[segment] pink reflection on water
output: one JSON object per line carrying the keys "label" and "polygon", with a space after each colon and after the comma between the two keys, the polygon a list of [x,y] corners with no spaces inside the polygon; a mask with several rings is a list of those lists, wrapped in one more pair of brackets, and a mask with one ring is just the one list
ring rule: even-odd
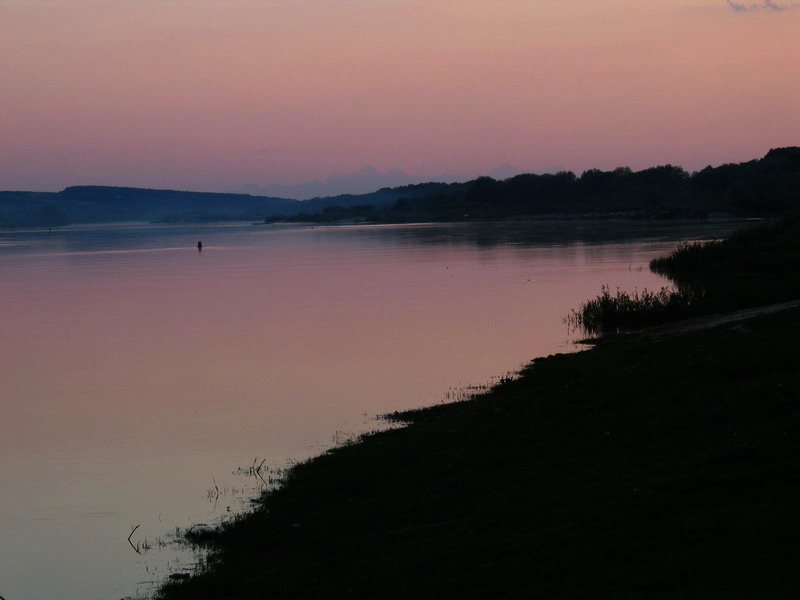
{"label": "pink reflection on water", "polygon": [[[309,456],[330,443],[335,431],[374,427],[373,415],[439,402],[450,388],[483,382],[517,368],[532,357],[574,349],[562,317],[606,283],[624,288],[659,287],[664,282],[639,266],[676,245],[671,241],[589,244],[581,242],[483,245],[448,236],[434,244],[424,229],[284,229],[207,233],[202,254],[196,251],[196,234],[178,244],[168,229],[148,247],[85,249],[68,245],[2,257],[4,325],[0,348],[2,402],[0,429],[2,524],[19,553],[0,571],[0,581],[16,579],[18,592],[37,585],[70,590],[64,580],[44,584],[23,566],[48,560],[82,569],[79,557],[61,554],[46,560],[54,536],[100,547],[116,562],[107,568],[114,577],[101,585],[136,580],[138,564],[116,547],[133,522],[148,522],[152,531],[211,517],[203,494],[213,478],[222,483],[232,470],[262,455],[274,463]],[[57,533],[30,525],[41,518],[56,519]],[[92,542],[86,539],[86,519],[97,532]]]}

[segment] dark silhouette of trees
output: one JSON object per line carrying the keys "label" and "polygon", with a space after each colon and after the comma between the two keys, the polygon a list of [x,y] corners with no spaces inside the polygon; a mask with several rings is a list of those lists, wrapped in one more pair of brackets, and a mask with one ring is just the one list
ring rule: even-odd
{"label": "dark silhouette of trees", "polygon": [[264,220],[390,222],[450,221],[521,218],[545,215],[643,218],[700,217],[719,212],[742,216],[777,216],[800,210],[800,147],[773,148],[762,159],[705,168],[691,175],[682,168],[668,164],[635,171],[623,166],[610,171],[590,169],[578,176],[569,171],[541,174],[522,174],[501,181],[485,176],[463,183],[427,183],[381,189],[370,194],[337,196],[303,201],[236,194],[220,194],[92,186],[70,187],[59,193],[0,192],[0,226],[54,226],[71,222],[92,222],[118,220],[210,221],[239,219],[253,221]]}

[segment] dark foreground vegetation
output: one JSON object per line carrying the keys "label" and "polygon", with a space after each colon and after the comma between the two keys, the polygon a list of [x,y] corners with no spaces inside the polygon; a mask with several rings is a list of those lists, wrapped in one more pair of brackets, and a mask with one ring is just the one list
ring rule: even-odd
{"label": "dark foreground vegetation", "polygon": [[338,449],[293,470],[285,487],[259,502],[254,513],[204,540],[217,552],[213,571],[164,589],[164,598],[221,599],[244,598],[790,598],[796,595],[796,567],[800,554],[800,470],[799,346],[800,313],[796,310],[715,330],[646,344],[621,342],[582,353],[537,360],[519,378],[471,401],[396,416],[411,423],[407,428],[369,436],[356,445]]}
{"label": "dark foreground vegetation", "polygon": [[657,291],[644,289],[631,292],[617,289],[613,294],[608,287],[604,286],[599,296],[584,303],[570,314],[565,320],[567,324],[576,329],[581,329],[590,335],[609,334],[631,331],[697,315],[696,296],[664,287]]}
{"label": "dark foreground vegetation", "polygon": [[408,426],[367,436],[357,443],[338,448],[291,470],[283,487],[258,500],[253,512],[218,530],[195,535],[193,541],[211,548],[211,569],[184,581],[169,584],[160,592],[164,599],[339,598],[693,598],[794,598],[800,546],[800,469],[800,405],[797,391],[800,387],[800,311],[794,309],[701,332],[644,341],[624,337],[582,353],[537,359],[519,375],[468,401],[393,415]]}
{"label": "dark foreground vegetation", "polygon": [[627,331],[686,318],[792,300],[800,298],[800,217],[793,215],[770,224],[736,232],[724,240],[686,244],[668,256],[652,260],[649,268],[670,278],[678,289],[645,290],[632,292],[603,288],[599,296],[583,304],[567,318],[567,322],[592,334]]}
{"label": "dark foreground vegetation", "polygon": [[667,257],[656,259],[651,262],[651,269],[668,277],[675,282],[680,289],[688,293],[702,293],[704,309],[718,311],[784,301],[800,298],[800,217],[796,214],[769,225],[740,231],[723,240],[685,245]]}

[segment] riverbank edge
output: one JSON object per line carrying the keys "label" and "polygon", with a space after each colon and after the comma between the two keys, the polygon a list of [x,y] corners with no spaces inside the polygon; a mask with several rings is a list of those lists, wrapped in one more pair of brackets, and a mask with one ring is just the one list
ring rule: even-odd
{"label": "riverbank edge", "polygon": [[369,221],[362,219],[315,220],[311,219],[298,220],[290,218],[274,219],[267,218],[263,221],[250,222],[251,225],[305,225],[317,227],[330,226],[372,225],[379,226],[404,225],[455,225],[469,223],[487,223],[562,222],[605,221],[682,223],[711,222],[769,222],[778,219],[776,215],[751,215],[728,212],[712,212],[701,214],[647,210],[629,210],[631,211],[559,213],[524,214],[492,218],[488,217],[474,218],[467,217],[459,219],[408,221]]}
{"label": "riverbank edge", "polygon": [[795,308],[706,330],[646,340],[622,338],[579,353],[534,360],[516,379],[506,380],[469,401],[392,414],[407,426],[365,436],[356,443],[331,450],[292,469],[282,488],[258,500],[250,513],[221,528],[193,538],[211,549],[210,568],[186,581],[167,584],[158,594],[163,599],[361,597],[400,598],[572,598],[783,597],[795,591],[793,572],[800,547],[796,511],[800,497],[796,461],[800,413],[796,400],[800,310]]}

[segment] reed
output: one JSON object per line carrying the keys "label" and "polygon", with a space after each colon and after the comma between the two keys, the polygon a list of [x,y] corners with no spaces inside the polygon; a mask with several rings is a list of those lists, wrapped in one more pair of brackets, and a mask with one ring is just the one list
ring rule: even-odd
{"label": "reed", "polygon": [[702,289],[705,293],[705,304],[714,309],[723,310],[785,301],[800,297],[800,217],[792,216],[759,227],[738,231],[724,240],[684,244],[669,255],[655,259],[650,264],[651,270],[667,277],[681,289]]}
{"label": "reed", "polygon": [[584,303],[564,319],[573,329],[580,329],[592,335],[630,331],[663,323],[688,316],[697,295],[689,291],[677,291],[664,286],[656,292],[645,289],[630,292],[618,289],[612,294],[608,286],[602,286],[600,295]]}

